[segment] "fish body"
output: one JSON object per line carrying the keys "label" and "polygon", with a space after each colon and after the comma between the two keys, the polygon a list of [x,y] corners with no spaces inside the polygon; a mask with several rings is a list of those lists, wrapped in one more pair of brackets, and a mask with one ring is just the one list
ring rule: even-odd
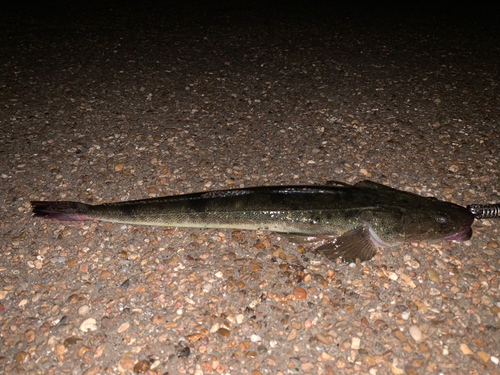
{"label": "fish body", "polygon": [[472,234],[471,225],[475,218],[468,209],[454,204],[401,191],[370,181],[362,181],[352,186],[340,183],[330,186],[286,186],[262,187],[206,192],[106,204],[92,206],[76,202],[50,202],[38,201],[32,202],[34,216],[58,220],[80,221],[88,219],[130,224],[180,227],[225,228],[259,230],[267,230],[281,233],[295,243],[319,245],[317,249],[331,259],[341,257],[345,260],[367,260],[373,257],[379,247],[395,246],[404,242],[441,239],[462,240],[470,238]]}

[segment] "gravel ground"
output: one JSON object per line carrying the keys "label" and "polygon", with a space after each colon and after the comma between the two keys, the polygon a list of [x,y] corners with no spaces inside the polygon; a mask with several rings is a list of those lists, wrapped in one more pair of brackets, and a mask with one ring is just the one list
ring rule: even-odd
{"label": "gravel ground", "polygon": [[475,222],[473,239],[465,242],[414,243],[380,251],[373,260],[358,265],[329,261],[312,250],[291,244],[276,234],[264,232],[145,227],[96,222],[70,223],[32,219],[29,200],[76,200],[88,203],[110,202],[208,190],[280,184],[320,184],[331,179],[351,183],[366,179],[460,204],[498,202],[500,133],[499,122],[499,24],[470,10],[371,9],[246,2],[191,3],[137,6],[86,2],[82,4],[12,5],[0,15],[1,104],[0,123],[0,372],[7,374],[135,374],[498,374],[500,357],[500,265],[498,223],[490,220]]}

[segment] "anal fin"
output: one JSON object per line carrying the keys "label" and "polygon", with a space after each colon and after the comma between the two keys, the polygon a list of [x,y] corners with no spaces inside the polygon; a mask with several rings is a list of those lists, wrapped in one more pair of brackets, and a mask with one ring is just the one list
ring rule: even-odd
{"label": "anal fin", "polygon": [[377,246],[372,242],[369,229],[365,224],[351,230],[320,246],[316,249],[331,260],[341,257],[345,261],[354,261],[359,258],[362,261],[371,260],[377,251]]}

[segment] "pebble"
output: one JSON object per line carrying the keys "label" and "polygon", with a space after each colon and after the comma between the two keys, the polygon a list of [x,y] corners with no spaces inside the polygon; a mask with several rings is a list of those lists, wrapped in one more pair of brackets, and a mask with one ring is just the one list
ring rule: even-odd
{"label": "pebble", "polygon": [[475,345],[481,347],[487,346],[488,344],[484,341],[477,338],[473,338],[472,341],[474,344]]}
{"label": "pebble", "polygon": [[22,352],[18,352],[15,356],[15,359],[17,363],[22,364],[28,361],[30,357],[30,356],[27,352],[21,351]]}
{"label": "pebble", "polygon": [[397,338],[403,342],[406,342],[408,339],[400,329],[394,329],[393,331],[393,335]]}
{"label": "pebble", "polygon": [[263,345],[259,345],[257,348],[258,353],[262,355],[266,353],[267,353],[268,350],[267,347]]}
{"label": "pebble", "polygon": [[434,282],[439,282],[440,278],[439,279],[439,275],[435,270],[431,269],[428,269],[427,272],[430,280]]}
{"label": "pebble", "polygon": [[259,335],[253,334],[252,334],[250,338],[251,341],[254,342],[258,342],[262,341],[261,337]]}
{"label": "pebble", "polygon": [[132,372],[134,368],[134,361],[132,358],[126,357],[122,357],[118,362],[118,370],[124,372]]}
{"label": "pebble", "polygon": [[89,314],[89,306],[85,305],[81,306],[78,310],[78,315],[81,316],[85,316]]}
{"label": "pebble", "polygon": [[323,352],[319,355],[318,360],[319,361],[331,361],[335,358],[325,352]]}
{"label": "pebble", "polygon": [[85,320],[84,320],[80,326],[80,330],[84,332],[93,331],[97,330],[97,323],[95,319],[93,318],[89,318]]}
{"label": "pebble", "polygon": [[83,345],[78,349],[77,354],[79,357],[83,356],[85,353],[93,349],[85,345]]}
{"label": "pebble", "polygon": [[178,357],[181,358],[185,359],[189,357],[190,353],[190,348],[187,346],[183,348],[178,352]]}
{"label": "pebble", "polygon": [[294,329],[292,329],[287,338],[287,341],[291,341],[295,339],[297,336],[297,331],[294,327]]}
{"label": "pebble", "polygon": [[25,336],[27,341],[29,342],[33,342],[35,340],[36,336],[34,331],[32,330],[28,330],[27,332],[26,330]]}
{"label": "pebble", "polygon": [[334,341],[333,337],[325,335],[318,333],[315,336],[316,339],[322,343],[326,345],[331,345]]}
{"label": "pebble", "polygon": [[202,336],[203,338],[203,334],[201,333],[196,333],[194,334],[189,335],[185,336],[184,336],[186,340],[191,341],[195,341],[201,338]]}
{"label": "pebble", "polygon": [[54,348],[54,353],[59,357],[63,356],[66,350],[66,349],[65,345],[61,344],[56,344]]}
{"label": "pebble", "polygon": [[64,340],[64,345],[65,347],[69,347],[73,345],[74,345],[80,341],[81,341],[81,339],[74,337],[70,337]]}
{"label": "pebble", "polygon": [[221,335],[223,337],[228,337],[230,333],[230,331],[228,329],[224,328],[219,328],[218,331],[219,335]]}
{"label": "pebble", "polygon": [[409,332],[411,336],[417,343],[423,340],[423,335],[419,327],[413,325],[409,327]]}
{"label": "pebble", "polygon": [[82,373],[82,375],[96,375],[101,371],[102,367],[98,365],[96,365],[89,368]]}
{"label": "pebble", "polygon": [[250,341],[243,341],[239,343],[239,347],[242,351],[246,351],[252,344],[252,342]]}
{"label": "pebble", "polygon": [[130,327],[130,323],[126,322],[124,322],[124,323],[120,325],[117,331],[119,333],[121,333],[125,331]]}
{"label": "pebble", "polygon": [[479,351],[478,350],[477,355],[484,363],[487,363],[489,361],[490,357],[491,356],[487,353],[483,351]]}
{"label": "pebble", "polygon": [[104,270],[103,272],[102,270],[100,277],[103,278],[107,278],[111,277],[111,272],[110,272],[106,270]]}
{"label": "pebble", "polygon": [[164,321],[164,317],[159,315],[156,315],[151,318],[151,322],[154,324],[162,324]]}
{"label": "pebble", "polygon": [[351,345],[351,349],[356,350],[360,349],[360,343],[361,341],[359,337],[353,337],[352,340]]}
{"label": "pebble", "polygon": [[461,344],[460,345],[460,349],[464,355],[472,355],[474,354],[468,346],[467,344],[463,343]]}
{"label": "pebble", "polygon": [[143,374],[147,372],[150,368],[150,362],[146,360],[141,360],[134,365],[133,371],[136,373]]}
{"label": "pebble", "polygon": [[261,266],[259,264],[255,263],[250,263],[250,268],[252,271],[256,271],[261,270]]}
{"label": "pebble", "polygon": [[296,287],[294,290],[294,295],[296,299],[301,300],[306,298],[307,296],[307,292],[304,288],[300,287]]}

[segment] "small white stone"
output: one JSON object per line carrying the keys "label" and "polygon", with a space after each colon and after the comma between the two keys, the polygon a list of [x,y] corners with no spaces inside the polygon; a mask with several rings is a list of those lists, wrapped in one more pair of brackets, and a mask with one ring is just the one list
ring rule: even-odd
{"label": "small white stone", "polygon": [[244,321],[244,316],[243,314],[240,314],[236,315],[236,321],[239,325],[240,324]]}
{"label": "small white stone", "polygon": [[84,320],[80,326],[80,330],[84,332],[93,331],[97,330],[97,323],[95,319],[93,318],[89,318],[85,320]]}
{"label": "small white stone", "polygon": [[356,337],[353,337],[352,340],[351,345],[351,349],[355,349],[356,350],[360,348],[360,338]]}
{"label": "small white stone", "polygon": [[402,313],[402,316],[403,320],[408,320],[408,319],[410,315],[410,313],[409,313],[406,311]]}
{"label": "small white stone", "polygon": [[220,326],[220,324],[219,323],[216,323],[210,328],[210,332],[213,333],[217,332],[219,330]]}
{"label": "small white stone", "polygon": [[255,334],[253,334],[250,339],[253,342],[257,342],[261,341],[261,337]]}
{"label": "small white stone", "polygon": [[494,364],[498,365],[499,361],[499,358],[495,357],[496,356],[491,356],[490,359]]}
{"label": "small white stone", "polygon": [[413,339],[417,342],[418,342],[422,341],[423,337],[423,335],[421,331],[417,326],[414,325],[409,328],[409,332]]}
{"label": "small white stone", "polygon": [[389,271],[388,274],[389,279],[396,281],[398,279],[398,275],[396,273],[392,272]]}

